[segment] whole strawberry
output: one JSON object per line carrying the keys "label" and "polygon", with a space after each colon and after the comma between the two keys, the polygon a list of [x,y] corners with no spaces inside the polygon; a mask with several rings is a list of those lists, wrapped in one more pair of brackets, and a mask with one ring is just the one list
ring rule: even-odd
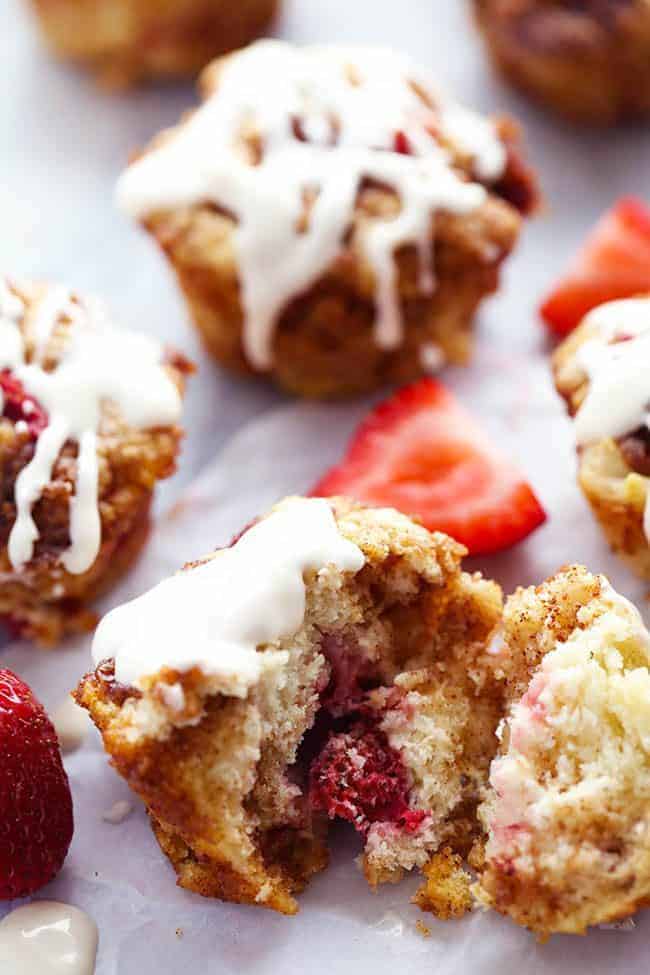
{"label": "whole strawberry", "polygon": [[72,839],[73,827],[72,800],[67,776],[63,767],[56,732],[44,709],[27,685],[8,669],[0,669],[0,899],[13,899],[31,894],[51,880],[60,870]]}

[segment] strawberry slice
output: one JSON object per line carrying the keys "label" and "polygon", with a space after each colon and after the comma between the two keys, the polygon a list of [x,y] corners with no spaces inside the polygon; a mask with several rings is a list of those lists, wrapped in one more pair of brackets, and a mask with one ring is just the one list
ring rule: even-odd
{"label": "strawberry slice", "polygon": [[630,197],[622,199],[599,220],[571,264],[565,276],[541,305],[540,312],[552,333],[563,337],[575,328],[589,310],[607,301],[634,296],[650,290],[650,208],[641,200]]}
{"label": "strawberry slice", "polygon": [[324,475],[310,493],[317,496],[347,495],[372,506],[389,506],[418,517],[428,529],[443,531],[465,545],[471,554],[485,554],[499,551],[523,539],[546,520],[545,513],[521,472],[494,448],[470,415],[444,386],[436,380],[426,378],[404,388],[375,408],[355,432],[343,460]]}

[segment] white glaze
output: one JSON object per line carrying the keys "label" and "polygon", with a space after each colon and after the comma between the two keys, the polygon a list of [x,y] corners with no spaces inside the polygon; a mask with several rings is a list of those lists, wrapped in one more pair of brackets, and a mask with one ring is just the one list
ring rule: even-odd
{"label": "white glaze", "polygon": [[123,684],[139,686],[142,679],[167,667],[183,672],[195,667],[218,680],[223,692],[243,697],[267,670],[283,667],[287,653],[271,649],[258,653],[258,648],[292,636],[301,627],[305,610],[305,586],[303,575],[308,570],[319,572],[333,566],[342,571],[357,572],[365,564],[361,549],[341,536],[328,503],[320,499],[291,499],[244,534],[235,545],[216,554],[214,558],[194,568],[176,574],[142,596],[110,612],[101,622],[95,634],[92,653],[96,664],[111,658],[115,660],[115,678]]}
{"label": "white glaze", "polygon": [[0,970],[7,975],[94,975],[98,939],[97,928],[94,922],[86,913],[75,907],[52,901],[35,901],[11,911],[0,923]]}
{"label": "white glaze", "polygon": [[[610,302],[599,307],[587,316],[586,322],[595,329],[595,334],[578,349],[576,362],[589,378],[589,390],[575,417],[575,430],[578,443],[585,444],[607,437],[617,438],[649,424],[650,384],[650,299],[641,298]],[[631,336],[624,341],[616,341],[621,336]]]}
{"label": "white glaze", "polygon": [[87,712],[75,703],[69,694],[63,702],[55,711],[52,716],[52,720],[62,753],[67,754],[74,752],[81,747],[90,727],[90,719]]}
{"label": "white glaze", "polygon": [[[394,349],[402,340],[401,311],[397,294],[394,253],[401,245],[415,244],[421,257],[420,287],[427,294],[435,287],[430,248],[431,222],[437,210],[465,213],[479,207],[486,197],[484,186],[461,180],[451,168],[449,158],[426,126],[433,124],[472,159],[478,177],[490,182],[500,177],[505,165],[505,149],[491,122],[449,101],[426,75],[405,58],[384,49],[332,47],[297,48],[279,41],[260,41],[228,60],[222,68],[218,90],[166,143],[135,162],[120,179],[117,199],[124,210],[141,219],[153,212],[210,200],[236,216],[236,243],[245,317],[243,338],[246,355],[256,369],[271,368],[274,324],[289,301],[312,285],[336,259],[354,215],[355,200],[365,178],[390,186],[401,199],[401,212],[396,218],[367,221],[358,243],[376,276],[376,342],[381,348]],[[262,157],[256,166],[244,157],[239,141],[252,128],[261,135]],[[306,231],[298,232],[305,193],[318,193]],[[397,132],[406,135],[412,155],[395,152]],[[411,83],[426,92],[436,109],[427,109]],[[302,139],[295,132],[296,121],[300,124]]]}
{"label": "white glaze", "polygon": [[[0,369],[9,369],[46,412],[50,421],[37,440],[34,456],[18,476],[15,486],[17,516],[9,538],[9,558],[17,570],[31,559],[38,532],[31,511],[48,483],[61,449],[68,440],[78,443],[76,489],[70,503],[70,546],[60,560],[71,574],[86,572],[96,558],[102,537],[98,502],[98,472],[97,439],[104,402],[114,403],[125,421],[135,427],[145,428],[176,423],[181,413],[181,397],[162,365],[162,346],[147,337],[113,327],[100,304],[74,299],[71,293],[57,286],[46,291],[35,308],[28,311],[2,280],[0,284]],[[43,357],[50,337],[60,321],[71,321],[58,366],[47,372],[43,367]],[[26,362],[24,335],[19,326],[25,313],[35,350],[30,362]]]}
{"label": "white glaze", "polygon": [[119,825],[127,819],[133,810],[133,805],[127,800],[117,800],[102,816],[103,821],[111,825]]}
{"label": "white glaze", "polygon": [[[650,428],[650,298],[638,298],[613,301],[600,306],[587,316],[586,323],[594,329],[594,335],[579,348],[576,355],[576,364],[589,378],[588,392],[575,417],[575,429],[577,444],[584,445],[609,437],[618,438],[645,426]],[[650,541],[650,491],[647,491],[643,523],[646,538]]]}

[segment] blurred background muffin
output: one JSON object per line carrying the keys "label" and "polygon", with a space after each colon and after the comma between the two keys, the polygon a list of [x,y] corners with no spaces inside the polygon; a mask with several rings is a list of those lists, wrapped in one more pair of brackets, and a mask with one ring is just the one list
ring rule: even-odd
{"label": "blurred background muffin", "polygon": [[495,65],[509,81],[548,107],[569,117],[593,123],[608,124],[624,118],[647,115],[650,111],[650,3],[645,0],[473,0],[478,24]]}
{"label": "blurred background muffin", "polygon": [[57,56],[87,65],[107,85],[121,87],[138,81],[196,74],[212,57],[245,45],[268,27],[277,9],[278,0],[31,0],[48,44]]}

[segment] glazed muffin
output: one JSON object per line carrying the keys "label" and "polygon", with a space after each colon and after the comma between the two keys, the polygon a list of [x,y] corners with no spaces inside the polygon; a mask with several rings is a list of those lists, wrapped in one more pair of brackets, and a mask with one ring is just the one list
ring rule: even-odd
{"label": "glazed muffin", "polygon": [[488,121],[456,105],[417,67],[391,51],[337,47],[298,48],[268,40],[211,65],[203,75],[204,105],[176,128],[161,135],[123,175],[117,194],[122,209],[140,219],[170,259],[209,353],[230,370],[269,376],[292,394],[324,397],[356,393],[389,382],[404,382],[445,361],[464,363],[470,354],[472,318],[481,300],[497,287],[500,265],[516,243],[523,212],[535,206],[535,186],[517,151],[513,123]]}
{"label": "glazed muffin", "polygon": [[571,118],[591,123],[610,124],[622,119],[644,116],[650,113],[650,3],[646,0],[588,0],[578,3],[573,0],[474,0],[477,21],[495,65],[507,79],[546,106]]}
{"label": "glazed muffin", "polygon": [[250,42],[269,26],[277,9],[279,0],[166,0],[30,0],[46,40],[57,57],[82,64],[94,72],[101,82],[111,87],[124,87],[143,80],[195,75],[214,57],[236,49]]}
{"label": "glazed muffin", "polygon": [[269,907],[292,915],[298,907],[294,896],[327,861],[327,823],[336,818],[352,822],[363,840],[363,866],[370,884],[397,880],[405,870],[425,866],[440,847],[465,854],[476,833],[476,808],[497,743],[494,733],[502,709],[502,688],[493,676],[486,644],[502,612],[499,586],[460,570],[461,547],[446,536],[430,533],[393,509],[368,509],[340,499],[290,499],[281,503],[230,546],[184,568],[180,573],[105,617],[96,633],[93,654],[97,667],[81,681],[75,696],[96,722],[113,765],[146,804],[158,842],[174,866],[179,885],[207,896]]}
{"label": "glazed muffin", "polygon": [[650,364],[650,297],[605,303],[589,313],[578,328],[556,350],[553,363],[556,385],[574,419],[579,465],[579,483],[613,550],[626,560],[635,573],[644,578],[650,578],[650,507],[648,503],[650,483],[650,438],[647,408],[649,393],[647,371]]}
{"label": "glazed muffin", "polygon": [[480,811],[488,836],[474,892],[482,902],[534,931],[542,941],[552,933],[583,934],[589,926],[620,920],[650,902],[650,637],[636,609],[613,590],[605,578],[576,565],[562,571],[536,589],[521,589],[506,602],[499,654],[507,681],[509,709],[500,731],[500,753],[491,765],[489,794]]}
{"label": "glazed muffin", "polygon": [[0,464],[2,495],[0,507],[0,618],[13,632],[47,646],[57,643],[66,633],[91,628],[96,619],[88,605],[127,569],[146,539],[151,501],[156,481],[173,473],[180,440],[181,395],[189,363],[180,355],[168,354],[150,338],[114,328],[101,305],[55,285],[17,284],[0,278],[0,406]]}

